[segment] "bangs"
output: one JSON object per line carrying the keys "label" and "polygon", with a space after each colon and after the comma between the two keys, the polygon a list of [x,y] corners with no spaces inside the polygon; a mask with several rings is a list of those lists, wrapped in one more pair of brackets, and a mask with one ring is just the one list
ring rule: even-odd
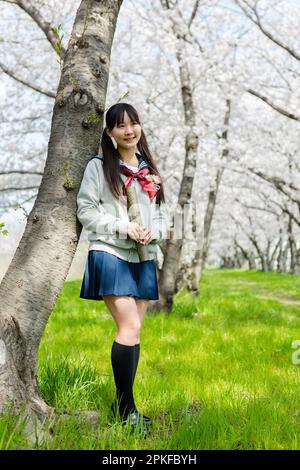
{"label": "bangs", "polygon": [[117,111],[116,118],[116,124],[118,125],[122,123],[124,123],[124,115],[125,111],[126,111],[131,121],[135,121],[139,123],[140,125],[140,122],[137,114],[134,109],[130,106],[123,105],[122,108],[118,108],[120,109],[115,111]]}

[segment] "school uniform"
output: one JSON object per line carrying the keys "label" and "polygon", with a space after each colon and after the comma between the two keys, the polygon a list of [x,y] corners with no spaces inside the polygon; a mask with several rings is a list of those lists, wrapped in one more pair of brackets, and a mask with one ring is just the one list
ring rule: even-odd
{"label": "school uniform", "polygon": [[[95,300],[103,300],[103,295],[125,295],[140,299],[155,300],[159,299],[156,268],[157,252],[157,246],[167,237],[169,225],[169,214],[166,204],[159,206],[156,202],[157,195],[149,198],[149,192],[145,191],[138,178],[130,177],[131,182],[136,191],[142,220],[142,224],[153,230],[159,237],[147,245],[143,245],[147,252],[147,261],[139,261],[136,242],[130,238],[127,232],[129,221],[127,209],[127,199],[125,193],[118,199],[113,196],[105,179],[102,166],[104,158],[101,154],[90,159],[86,167],[77,197],[77,216],[83,227],[88,231],[89,249],[80,294],[80,298]],[[120,167],[124,166],[135,173],[151,166],[136,152],[139,163],[138,167],[127,165],[119,158]],[[130,176],[121,173],[123,184]]]}

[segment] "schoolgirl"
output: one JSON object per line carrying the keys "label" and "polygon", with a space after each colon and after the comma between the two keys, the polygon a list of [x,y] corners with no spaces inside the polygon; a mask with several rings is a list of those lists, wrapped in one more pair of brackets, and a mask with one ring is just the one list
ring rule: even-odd
{"label": "schoolgirl", "polygon": [[[111,349],[111,361],[116,388],[116,397],[111,407],[111,411],[140,431],[146,436],[149,432],[150,418],[141,414],[136,407],[133,394],[133,387],[140,354],[140,332],[149,301],[159,299],[156,268],[156,257],[157,245],[168,236],[169,217],[164,195],[163,183],[149,149],[136,108],[127,103],[118,103],[109,108],[106,114],[106,124],[101,141],[102,154],[93,157],[87,164],[77,197],[77,218],[88,232],[89,250],[79,298],[104,301],[116,323],[117,333]],[[135,188],[141,215],[142,224],[130,221],[127,204],[126,188],[131,185]],[[138,243],[144,246],[147,252],[147,261],[140,261],[137,247]]]}

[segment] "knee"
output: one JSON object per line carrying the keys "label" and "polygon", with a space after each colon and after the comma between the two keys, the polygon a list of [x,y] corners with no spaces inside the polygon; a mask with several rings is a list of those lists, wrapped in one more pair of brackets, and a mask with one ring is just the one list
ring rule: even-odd
{"label": "knee", "polygon": [[128,329],[135,332],[137,334],[139,334],[142,326],[141,321],[138,319],[129,323],[128,324]]}
{"label": "knee", "polygon": [[125,333],[130,336],[136,339],[139,339],[140,335],[141,327],[142,325],[140,320],[138,319],[136,320],[127,322],[121,329],[123,333]]}

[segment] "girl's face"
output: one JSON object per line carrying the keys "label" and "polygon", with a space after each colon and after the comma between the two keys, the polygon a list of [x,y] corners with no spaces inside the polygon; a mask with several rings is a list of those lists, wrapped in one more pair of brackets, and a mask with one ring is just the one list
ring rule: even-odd
{"label": "girl's face", "polygon": [[140,139],[141,135],[141,125],[136,121],[132,121],[126,111],[124,113],[124,122],[122,122],[118,125],[117,123],[111,131],[107,129],[107,133],[109,136],[114,138],[117,143],[118,147],[125,148],[127,149],[136,147],[137,144]]}

